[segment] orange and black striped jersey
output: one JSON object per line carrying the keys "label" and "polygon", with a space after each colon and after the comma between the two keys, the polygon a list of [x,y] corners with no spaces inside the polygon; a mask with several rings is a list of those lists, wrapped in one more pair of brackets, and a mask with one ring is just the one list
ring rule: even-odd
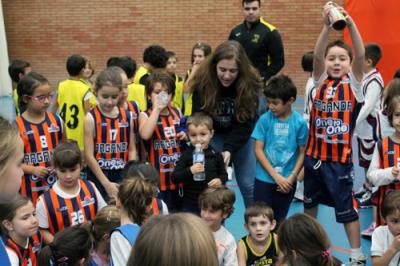
{"label": "orange and black striped jersey", "polygon": [[8,236],[4,237],[4,242],[6,249],[8,252],[12,252],[18,257],[19,261],[19,266],[27,266],[38,265],[37,263],[37,259],[38,255],[41,250],[42,246],[42,237],[40,233],[40,231],[38,231],[34,236],[30,237],[29,236],[27,247],[22,247],[20,246],[16,243]]}
{"label": "orange and black striped jersey", "polygon": [[97,106],[89,112],[93,120],[94,128],[94,155],[101,169],[106,170],[114,170],[123,169],[129,157],[129,139],[132,120],[132,116],[130,111],[119,107],[119,115],[115,118],[111,118],[103,115]]}
{"label": "orange and black striped jersey", "polygon": [[128,110],[131,112],[132,120],[134,128],[133,127],[134,133],[136,146],[136,150],[139,151],[140,136],[139,135],[139,118],[140,110],[138,104],[134,101],[129,101],[127,102],[128,106]]}
{"label": "orange and black striped jersey", "polygon": [[306,146],[306,155],[322,161],[338,162],[343,163],[348,163],[352,162],[352,136],[356,122],[357,117],[362,104],[357,102],[354,94],[351,88],[351,79],[346,75],[339,79],[325,79],[317,90],[311,113],[309,134]]}
{"label": "orange and black striped jersey", "polygon": [[81,224],[94,219],[98,209],[99,200],[96,193],[94,184],[89,181],[80,179],[80,189],[79,193],[76,197],[68,198],[64,198],[57,194],[53,188],[41,195],[40,200],[43,202],[47,217],[49,228],[43,228],[49,230],[53,235],[64,228]]}
{"label": "orange and black striped jersey", "polygon": [[[20,131],[21,137],[24,143],[24,158],[23,162],[30,165],[44,167],[49,167],[51,162],[51,157],[55,148],[62,139],[63,133],[63,122],[59,116],[46,111],[44,121],[38,124],[32,123],[21,116],[17,116],[16,123]],[[20,191],[21,195],[32,199],[34,206],[35,206],[38,198],[43,192],[49,189],[52,184],[56,181],[56,177],[51,175],[46,176],[44,179],[31,174],[26,174],[22,179]]]}
{"label": "orange and black striped jersey", "polygon": [[[180,113],[178,109],[173,107],[168,107],[169,115],[160,115],[152,136],[148,141],[145,141],[145,145],[148,155],[148,161],[159,171],[160,177],[160,190],[163,191],[176,189],[176,185],[172,182],[171,177],[174,167],[181,153],[181,143],[177,136],[177,133],[175,129],[180,123]],[[152,109],[150,108],[145,112],[148,117],[152,114]]]}
{"label": "orange and black striped jersey", "polygon": [[[377,143],[377,148],[378,152],[379,162],[380,169],[384,169],[387,168],[392,167],[397,164],[397,160],[400,156],[400,144],[393,142],[390,137],[386,137],[381,141]],[[378,204],[377,205],[377,211],[378,209],[376,220],[377,226],[386,224],[381,214],[381,210],[384,199],[388,192],[395,190],[400,190],[400,182],[395,182],[390,184],[379,186],[377,193]]]}

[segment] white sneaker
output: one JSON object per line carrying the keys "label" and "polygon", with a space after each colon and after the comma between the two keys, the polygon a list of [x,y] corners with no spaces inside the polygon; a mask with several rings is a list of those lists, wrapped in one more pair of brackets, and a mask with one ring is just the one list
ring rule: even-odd
{"label": "white sneaker", "polygon": [[350,263],[350,266],[365,266],[366,264],[366,262],[368,258],[365,254],[361,254],[358,258],[351,258],[349,259]]}

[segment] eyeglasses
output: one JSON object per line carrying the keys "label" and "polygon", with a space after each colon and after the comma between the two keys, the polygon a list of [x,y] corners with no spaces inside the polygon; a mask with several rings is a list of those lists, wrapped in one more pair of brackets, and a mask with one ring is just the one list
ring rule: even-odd
{"label": "eyeglasses", "polygon": [[33,96],[28,96],[29,99],[43,103],[44,102],[47,100],[52,99],[50,98],[54,95],[52,94],[45,94],[47,95]]}

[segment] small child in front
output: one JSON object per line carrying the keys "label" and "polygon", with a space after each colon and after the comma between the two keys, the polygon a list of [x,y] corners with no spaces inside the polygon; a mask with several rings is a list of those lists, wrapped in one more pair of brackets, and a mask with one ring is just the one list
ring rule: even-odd
{"label": "small child in front", "polygon": [[268,101],[269,111],[261,116],[256,125],[251,137],[255,140],[255,155],[257,159],[255,184],[254,189],[254,200],[264,202],[272,208],[278,224],[286,217],[291,202],[292,202],[296,188],[296,178],[303,165],[305,144],[307,139],[307,124],[302,115],[292,110],[292,105],[296,98],[297,88],[288,76],[280,75],[271,79],[268,83],[264,93]]}
{"label": "small child in front", "polygon": [[217,247],[219,265],[230,266],[237,266],[238,264],[236,252],[236,242],[233,236],[222,224],[230,215],[233,211],[233,205],[235,201],[235,193],[224,186],[220,186],[218,187],[211,187],[206,189],[199,197],[199,205],[201,209],[200,216],[210,228],[213,232]]}
{"label": "small child in front", "polygon": [[244,236],[238,243],[237,248],[238,266],[255,265],[274,265],[277,261],[277,255],[278,251],[277,244],[277,234],[270,232],[275,229],[276,223],[272,208],[262,202],[257,202],[246,209],[244,216],[245,220],[245,227],[249,234],[250,235]]}
{"label": "small child in front", "polygon": [[381,266],[386,265],[391,266],[395,266],[399,265],[400,261],[400,195],[400,191],[396,190],[388,193],[386,197],[383,202],[382,211],[382,215],[386,221],[386,225],[380,226],[376,228],[372,235],[371,253],[373,266]]}
{"label": "small child in front", "polygon": [[[223,185],[227,180],[228,176],[221,152],[216,152],[209,143],[214,134],[212,118],[202,113],[196,113],[189,117],[186,124],[188,129],[188,136],[191,144],[191,148],[182,153],[176,165],[172,174],[172,181],[177,184],[182,182],[184,185],[184,192],[182,206],[182,211],[189,212],[199,215],[200,211],[198,204],[199,195],[208,187],[213,187]],[[200,143],[205,156],[205,164],[193,163],[193,153],[195,145]],[[205,172],[205,180],[201,181],[194,180],[194,174]]]}

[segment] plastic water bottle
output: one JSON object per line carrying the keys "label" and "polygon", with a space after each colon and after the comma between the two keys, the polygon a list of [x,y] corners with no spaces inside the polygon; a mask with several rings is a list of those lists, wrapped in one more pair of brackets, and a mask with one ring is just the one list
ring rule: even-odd
{"label": "plastic water bottle", "polygon": [[[193,164],[198,163],[205,164],[205,156],[201,146],[201,144],[196,144],[195,147],[195,149],[193,153]],[[195,181],[204,181],[205,179],[205,172],[201,172],[193,175],[194,182]]]}

